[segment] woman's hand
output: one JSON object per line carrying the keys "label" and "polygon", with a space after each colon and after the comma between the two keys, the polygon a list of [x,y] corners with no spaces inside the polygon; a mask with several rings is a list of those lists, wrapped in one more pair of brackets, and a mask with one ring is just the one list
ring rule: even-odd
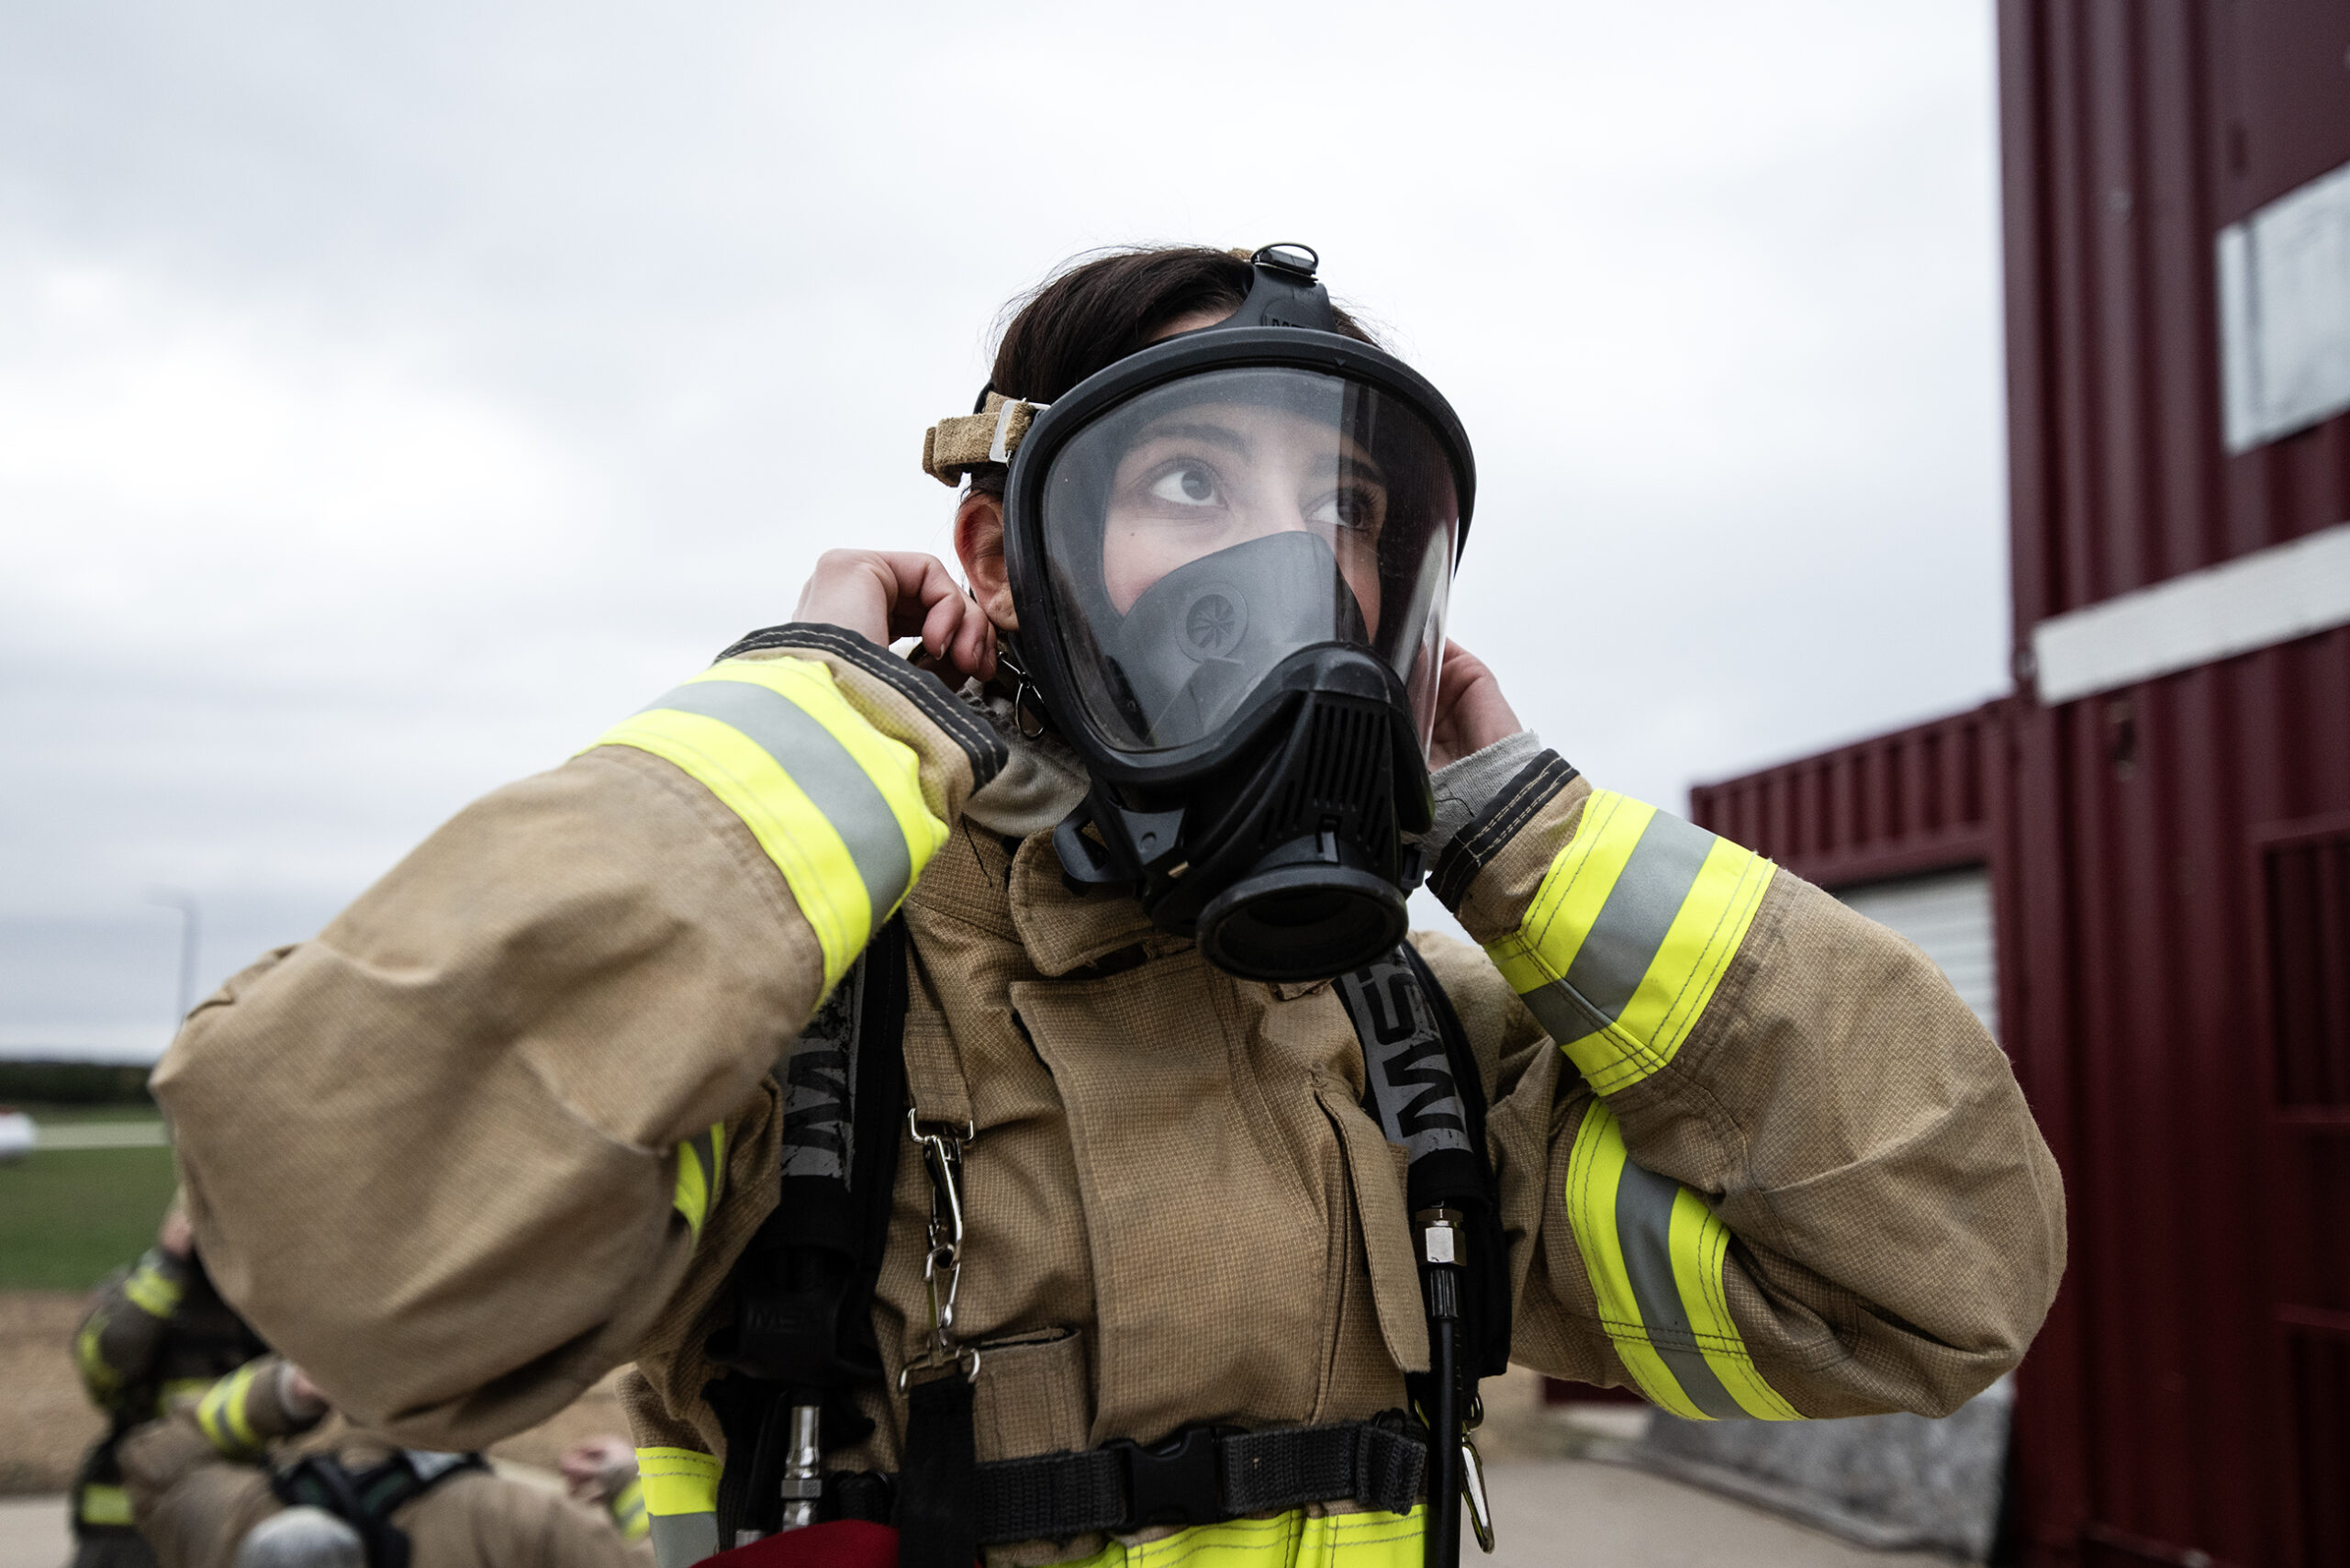
{"label": "woman's hand", "polygon": [[994,627],[936,557],[923,553],[835,550],[822,554],[799,600],[795,620],[834,624],[859,633],[883,648],[901,636],[920,635],[929,666],[959,678],[990,678],[996,665]]}
{"label": "woman's hand", "polygon": [[1524,729],[1487,666],[1455,642],[1448,640],[1442,664],[1428,757],[1430,771],[1468,756]]}

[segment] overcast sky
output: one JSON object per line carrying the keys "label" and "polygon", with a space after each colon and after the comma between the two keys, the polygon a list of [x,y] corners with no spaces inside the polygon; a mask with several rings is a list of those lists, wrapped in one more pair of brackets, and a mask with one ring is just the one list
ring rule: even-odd
{"label": "overcast sky", "polygon": [[1688,785],[1979,700],[2005,687],[2006,606],[1993,56],[1988,0],[1809,0],[1241,8],[1088,6],[134,5],[93,0],[0,13],[0,1052],[153,1056],[173,1012],[178,919],[152,891],[186,889],[204,908],[203,989],[268,946],[304,937],[465,800],[564,757],[750,628],[786,620],[813,556],[837,542],[946,552],[951,498],[915,464],[923,426],[970,405],[1001,304],[1089,247],[1141,241],[1313,243],[1334,290],[1449,394],[1477,445],[1481,494],[1453,603],[1455,634],[1494,665],[1522,716],[1596,780],[1681,810]]}

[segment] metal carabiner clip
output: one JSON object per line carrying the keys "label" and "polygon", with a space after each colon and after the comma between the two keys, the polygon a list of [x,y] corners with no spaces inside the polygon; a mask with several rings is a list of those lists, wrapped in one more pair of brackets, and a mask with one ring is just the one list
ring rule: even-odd
{"label": "metal carabiner clip", "polygon": [[1495,1537],[1481,1456],[1472,1437],[1464,1429],[1460,1436],[1461,1459],[1461,1491],[1474,1533],[1483,1552],[1489,1555],[1495,1551]]}
{"label": "metal carabiner clip", "polygon": [[[999,639],[997,649],[998,662],[1002,670],[1014,678],[1012,716],[1013,725],[1024,738],[1035,739],[1043,734],[1047,726],[1041,713],[1041,695],[1028,671],[1008,644]],[[1035,714],[1036,729],[1033,732],[1028,730],[1023,717],[1024,713]],[[1038,706],[1032,709],[1027,701],[1031,696],[1036,696]]]}
{"label": "metal carabiner clip", "polygon": [[961,1188],[962,1149],[976,1133],[968,1120],[960,1136],[951,1131],[925,1131],[916,1110],[908,1110],[908,1134],[922,1148],[925,1170],[933,1190],[923,1274],[931,1300],[930,1344],[921,1356],[902,1366],[898,1382],[903,1393],[914,1372],[960,1366],[968,1381],[976,1379],[980,1358],[978,1350],[959,1345],[954,1336],[966,1226]]}
{"label": "metal carabiner clip", "polygon": [[908,1136],[922,1148],[933,1195],[932,1238],[934,1247],[940,1244],[938,1234],[943,1218],[946,1233],[946,1244],[959,1252],[966,1228],[961,1189],[962,1149],[975,1134],[968,1121],[962,1134],[923,1131],[917,1109],[910,1108],[907,1114]]}

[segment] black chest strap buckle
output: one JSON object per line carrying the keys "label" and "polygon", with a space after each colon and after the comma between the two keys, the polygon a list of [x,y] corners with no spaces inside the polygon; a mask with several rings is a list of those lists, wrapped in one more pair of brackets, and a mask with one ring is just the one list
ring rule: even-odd
{"label": "black chest strap buckle", "polygon": [[1224,1508],[1219,1458],[1224,1433],[1207,1427],[1192,1427],[1150,1448],[1124,1439],[1105,1445],[1106,1450],[1118,1456],[1124,1473],[1126,1509],[1123,1525],[1129,1529],[1158,1525],[1192,1526],[1218,1522],[1231,1516]]}

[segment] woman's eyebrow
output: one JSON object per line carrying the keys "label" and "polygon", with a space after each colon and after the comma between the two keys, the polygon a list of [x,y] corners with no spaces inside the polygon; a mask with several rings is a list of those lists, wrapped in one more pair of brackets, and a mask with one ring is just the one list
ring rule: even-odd
{"label": "woman's eyebrow", "polygon": [[1250,445],[1245,436],[1226,426],[1206,423],[1171,423],[1152,426],[1144,432],[1138,442],[1166,440],[1190,440],[1221,447],[1246,457]]}
{"label": "woman's eyebrow", "polygon": [[1387,482],[1383,470],[1375,458],[1352,436],[1344,437],[1341,450],[1332,454],[1328,466],[1351,473],[1384,487]]}

